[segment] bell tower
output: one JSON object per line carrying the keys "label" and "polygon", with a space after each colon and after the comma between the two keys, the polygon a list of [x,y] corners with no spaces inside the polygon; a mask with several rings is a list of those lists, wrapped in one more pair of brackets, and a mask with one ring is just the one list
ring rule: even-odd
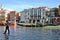
{"label": "bell tower", "polygon": [[1,3],[0,8],[0,10],[3,10],[3,5]]}

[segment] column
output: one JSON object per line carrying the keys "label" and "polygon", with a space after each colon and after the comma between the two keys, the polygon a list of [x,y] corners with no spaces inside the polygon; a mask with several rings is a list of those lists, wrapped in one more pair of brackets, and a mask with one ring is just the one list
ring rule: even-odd
{"label": "column", "polygon": [[38,18],[38,8],[37,10],[37,20]]}
{"label": "column", "polygon": [[34,19],[34,8],[33,11],[33,17],[32,22]]}

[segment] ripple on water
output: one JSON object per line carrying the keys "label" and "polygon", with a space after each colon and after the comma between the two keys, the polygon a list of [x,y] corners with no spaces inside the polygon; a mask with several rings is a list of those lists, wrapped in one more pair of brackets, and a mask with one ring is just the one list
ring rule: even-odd
{"label": "ripple on water", "polygon": [[[15,30],[11,28],[10,31],[10,35],[7,34],[7,35],[2,34],[4,31],[3,27],[0,28],[0,40],[60,40],[60,30],[58,29],[50,29],[51,25],[50,27],[46,28],[48,27],[17,27],[16,30]],[[52,28],[54,28],[53,26]],[[56,27],[57,27],[57,26],[56,25]]]}

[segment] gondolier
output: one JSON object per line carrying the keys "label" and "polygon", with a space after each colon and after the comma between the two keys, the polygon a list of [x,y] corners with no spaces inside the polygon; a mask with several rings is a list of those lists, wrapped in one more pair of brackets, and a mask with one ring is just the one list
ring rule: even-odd
{"label": "gondolier", "polygon": [[6,34],[7,30],[9,35],[10,32],[9,27],[9,23],[7,19],[6,24],[6,28],[4,34]]}

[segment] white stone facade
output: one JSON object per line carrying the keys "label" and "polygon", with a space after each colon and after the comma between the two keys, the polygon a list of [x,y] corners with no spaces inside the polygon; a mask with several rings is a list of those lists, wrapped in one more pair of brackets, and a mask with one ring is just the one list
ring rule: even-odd
{"label": "white stone facade", "polygon": [[[50,9],[46,7],[39,7],[37,8],[25,9],[25,10],[20,13],[22,13],[21,17],[21,21],[24,21],[26,23],[46,23],[44,22],[48,21],[48,15],[45,14],[48,14]],[[48,12],[47,13],[47,11],[48,11]]]}

